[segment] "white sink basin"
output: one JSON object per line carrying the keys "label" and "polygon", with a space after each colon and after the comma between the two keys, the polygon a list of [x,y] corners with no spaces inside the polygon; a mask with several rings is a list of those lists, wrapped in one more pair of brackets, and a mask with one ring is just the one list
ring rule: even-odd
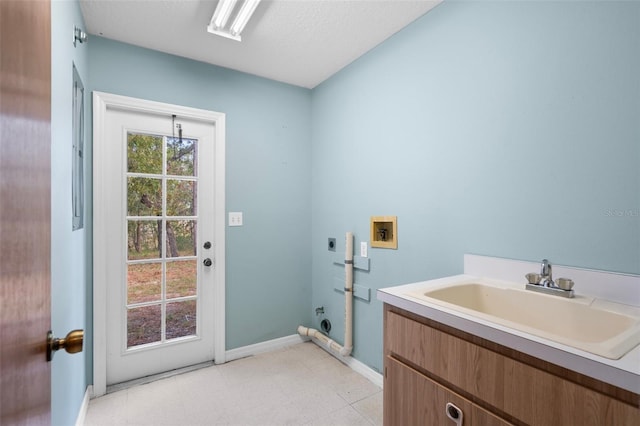
{"label": "white sink basin", "polygon": [[555,296],[536,293],[518,288],[475,282],[453,284],[435,289],[407,293],[407,295],[460,312],[551,340],[611,359],[618,359],[640,343],[640,315],[638,317],[593,306],[590,299],[566,299]]}

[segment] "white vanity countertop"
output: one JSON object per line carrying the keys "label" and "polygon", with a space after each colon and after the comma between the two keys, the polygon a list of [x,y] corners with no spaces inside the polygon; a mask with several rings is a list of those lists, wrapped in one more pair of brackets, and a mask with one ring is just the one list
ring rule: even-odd
{"label": "white vanity countertop", "polygon": [[[609,359],[518,330],[457,311],[441,305],[410,297],[407,293],[427,290],[431,288],[471,279],[483,279],[478,274],[468,274],[379,289],[376,297],[383,302],[463,331],[516,350],[579,373],[633,392],[640,395],[640,344],[634,348],[618,360]],[[640,281],[637,276],[624,276],[632,278],[631,292],[640,291],[640,287],[635,287]],[[483,258],[479,256],[472,256],[471,264]],[[465,255],[465,270],[483,268],[467,268],[468,255]],[[579,295],[580,289],[578,280],[575,289]],[[495,257],[488,260],[495,261]],[[530,266],[525,264],[526,269]]]}

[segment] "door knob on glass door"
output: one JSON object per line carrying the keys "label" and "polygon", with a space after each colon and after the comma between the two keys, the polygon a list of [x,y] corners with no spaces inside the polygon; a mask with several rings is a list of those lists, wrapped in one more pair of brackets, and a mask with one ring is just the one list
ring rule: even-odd
{"label": "door knob on glass door", "polygon": [[55,352],[63,348],[69,354],[81,352],[83,349],[83,345],[84,331],[80,329],[70,331],[63,339],[54,337],[52,331],[47,332],[47,361],[51,361]]}
{"label": "door knob on glass door", "polygon": [[204,258],[203,264],[208,267],[212,266],[212,260],[210,258],[206,258],[205,260]]}

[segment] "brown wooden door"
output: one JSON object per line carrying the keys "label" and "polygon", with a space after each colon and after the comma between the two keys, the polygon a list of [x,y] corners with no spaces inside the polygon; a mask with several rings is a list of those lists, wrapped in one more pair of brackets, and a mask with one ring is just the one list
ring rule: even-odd
{"label": "brown wooden door", "polygon": [[49,1],[16,1],[0,0],[0,425],[50,424],[50,393],[51,385],[50,364],[46,362],[46,334],[50,327],[50,136],[51,102],[51,22]]}

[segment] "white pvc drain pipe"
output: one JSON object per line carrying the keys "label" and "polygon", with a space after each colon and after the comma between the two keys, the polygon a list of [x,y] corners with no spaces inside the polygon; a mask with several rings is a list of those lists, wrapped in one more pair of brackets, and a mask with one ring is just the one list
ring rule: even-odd
{"label": "white pvc drain pipe", "polygon": [[343,356],[347,356],[351,353],[353,346],[352,340],[353,324],[353,236],[352,232],[346,232],[345,257],[345,285],[344,289],[345,297],[345,327],[344,346],[342,346],[318,330],[300,325],[297,330],[300,335],[307,336],[315,338],[321,342],[330,350],[337,352]]}

